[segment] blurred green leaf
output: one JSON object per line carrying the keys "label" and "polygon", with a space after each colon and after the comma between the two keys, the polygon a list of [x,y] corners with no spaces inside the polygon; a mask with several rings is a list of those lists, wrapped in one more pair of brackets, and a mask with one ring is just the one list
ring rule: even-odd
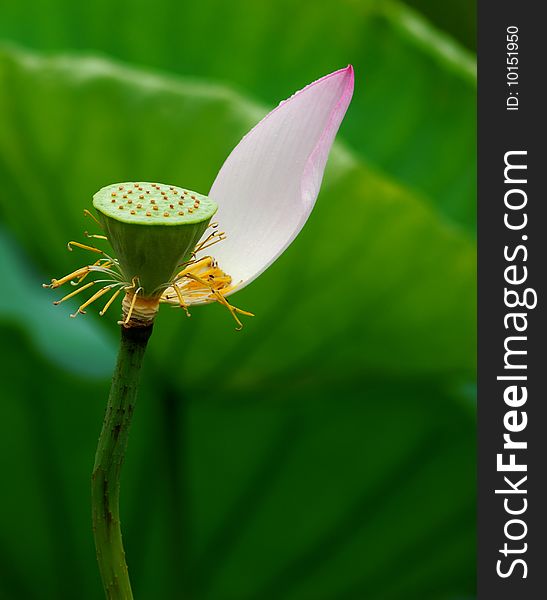
{"label": "blurred green leaf", "polygon": [[436,0],[404,0],[405,3],[417,9],[437,26],[447,32],[471,50],[476,51],[477,43],[476,37],[477,33],[477,0],[461,0],[444,2],[440,3]]}
{"label": "blurred green leaf", "polygon": [[[196,386],[216,368],[225,384],[250,385],[276,376],[290,365],[301,378],[325,365],[334,379],[358,371],[365,364],[369,370],[402,373],[472,373],[474,366],[474,287],[475,247],[464,233],[448,225],[407,190],[379,176],[343,151],[334,156],[322,193],[339,197],[345,210],[334,212],[320,201],[306,229],[289,251],[255,284],[237,295],[238,303],[257,312],[260,318],[249,320],[245,336],[233,334],[228,316],[220,306],[196,309],[191,324],[178,311],[164,307],[162,315],[169,323],[156,337],[158,355],[167,365],[179,360],[177,345],[190,334],[193,352],[208,359],[177,369],[186,386]],[[227,153],[263,112],[224,88],[193,85],[128,69],[95,59],[41,59],[24,53],[4,53],[0,58],[0,78],[10,93],[0,97],[0,107],[7,127],[0,128],[0,156],[4,170],[5,200],[0,209],[13,232],[47,272],[57,277],[86,263],[89,256],[66,252],[66,240],[94,222],[84,223],[82,214],[94,192],[107,183],[136,179],[175,183],[206,192]],[[338,340],[344,340],[335,356],[327,350]],[[39,224],[40,236],[28,221]],[[287,343],[297,335],[299,343]]]}
{"label": "blurred green leaf", "polygon": [[[128,553],[138,598],[179,598],[182,588],[197,600],[384,598],[436,598],[448,591],[471,592],[474,542],[473,411],[455,391],[474,378],[475,248],[470,237],[409,188],[377,172],[355,154],[338,147],[331,160],[322,193],[338,196],[345,210],[333,213],[321,199],[302,235],[270,270],[233,300],[257,314],[239,334],[221,306],[196,308],[188,321],[181,311],[162,307],[152,340],[124,481],[123,509]],[[66,252],[66,241],[94,223],[83,221],[82,212],[98,187],[112,182],[137,179],[170,182],[206,192],[228,152],[265,111],[227,88],[154,75],[93,58],[47,57],[7,49],[0,53],[0,168],[3,184],[0,209],[3,221],[39,272],[59,276],[86,262],[86,255]],[[12,419],[18,447],[26,462],[2,465],[12,474],[33,473],[38,482],[20,489],[31,512],[42,494],[60,493],[74,529],[67,541],[88,586],[77,586],[82,600],[99,596],[87,516],[87,478],[108,386],[48,368],[40,398],[45,431],[25,413],[39,392],[39,381],[27,381],[19,393],[30,403],[17,409],[10,400],[2,410]],[[45,372],[44,360],[16,335],[9,335],[18,351],[19,371],[8,361],[3,378],[13,387],[25,368]],[[73,598],[56,571],[37,570],[40,576],[24,598]],[[34,516],[42,540],[28,560],[34,562],[55,540],[58,512],[45,507]],[[23,560],[15,526],[2,523],[2,546],[15,566]],[[47,463],[55,491],[48,490],[39,462],[32,461],[39,451],[58,458]],[[113,330],[118,308],[102,321],[88,310],[89,323]],[[59,546],[52,561],[58,567],[65,548]],[[55,292],[37,289],[46,304]],[[0,454],[7,461],[9,445]]]}
{"label": "blurred green leaf", "polygon": [[[43,354],[62,367],[83,375],[103,377],[110,375],[114,366],[115,348],[111,340],[88,320],[79,319],[69,327],[66,326],[66,315],[62,315],[49,303],[45,303],[38,278],[21,255],[21,249],[16,247],[7,234],[0,229],[0,278],[7,293],[0,295],[0,320],[18,324],[21,330],[25,332],[40,349]],[[73,313],[77,307],[73,302],[67,303]]]}
{"label": "blurred green leaf", "polygon": [[4,344],[0,369],[3,391],[0,407],[0,467],[5,484],[2,489],[0,520],[0,596],[11,600],[74,599],[75,591],[89,588],[89,592],[75,593],[78,598],[98,598],[99,594],[94,567],[93,541],[89,534],[89,474],[92,464],[92,446],[97,437],[104,408],[104,381],[81,377],[82,369],[76,369],[80,376],[68,374],[39,353],[29,337],[22,334],[21,328],[1,324],[1,333]]}
{"label": "blurred green leaf", "polygon": [[[149,362],[146,367],[123,477],[122,514],[127,551],[137,598],[262,599],[423,598],[442,598],[446,589],[472,591],[474,512],[468,489],[474,462],[474,414],[432,382],[365,378],[359,388],[349,383],[338,385],[282,383],[256,400],[256,392],[219,395],[213,390],[189,397],[172,389]],[[6,394],[1,404],[0,468],[9,485],[4,489],[0,514],[0,593],[13,600],[73,600],[75,588],[81,600],[101,597],[90,528],[89,475],[109,382],[88,381],[51,367],[16,330],[1,329],[19,351],[7,355],[0,365],[1,380],[17,382],[18,394]],[[29,370],[42,376],[27,377]]]}
{"label": "blurred green leaf", "polygon": [[52,0],[45,5],[35,0],[36,19],[27,22],[28,3],[9,3],[0,22],[0,36],[43,50],[94,50],[135,63],[195,77],[216,79],[237,86],[265,102],[276,103],[311,81],[351,62],[356,68],[356,86],[353,104],[341,131],[356,153],[424,196],[441,213],[474,234],[475,220],[475,106],[476,84],[474,57],[428,24],[416,12],[393,0],[329,0],[318,3],[314,0],[267,0],[259,3],[253,0],[210,0],[204,5],[198,2],[100,0],[80,5],[69,0]]}

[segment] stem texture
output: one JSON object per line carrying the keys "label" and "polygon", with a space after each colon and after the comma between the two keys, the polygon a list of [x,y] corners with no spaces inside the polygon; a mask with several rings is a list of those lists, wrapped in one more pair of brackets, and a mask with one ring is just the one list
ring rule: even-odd
{"label": "stem texture", "polygon": [[92,478],[92,507],[93,527],[98,563],[107,600],[132,600],[133,598],[123,547],[119,514],[119,500],[120,476],[127,445],[128,434],[136,398],[140,371],[147,343],[152,331],[152,326],[127,328],[121,327],[121,344],[114,373],[102,430],[99,438]]}

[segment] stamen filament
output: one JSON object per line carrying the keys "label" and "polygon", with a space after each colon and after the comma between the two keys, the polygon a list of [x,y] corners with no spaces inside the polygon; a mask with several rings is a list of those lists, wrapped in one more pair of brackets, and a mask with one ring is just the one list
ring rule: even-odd
{"label": "stamen filament", "polygon": [[138,293],[143,289],[140,286],[135,292],[133,296],[127,316],[123,323],[125,326],[129,323],[131,316],[133,312],[137,297]]}
{"label": "stamen filament", "polygon": [[63,302],[73,297],[83,291],[91,287],[97,283],[96,281],[93,281],[89,283],[68,294],[59,300],[52,303],[55,305],[58,305]]}
{"label": "stamen filament", "polygon": [[88,233],[90,232],[85,231],[84,233],[85,237],[90,238],[98,239],[103,240],[108,240],[107,236],[103,235],[93,234]]}
{"label": "stamen filament", "polygon": [[111,289],[111,286],[105,286],[100,290],[90,297],[85,303],[80,306],[75,314],[70,316],[74,318],[80,313],[85,314],[85,309],[97,299],[106,293]]}
{"label": "stamen filament", "polygon": [[204,257],[196,261],[190,261],[190,264],[187,266],[176,275],[175,280],[176,282],[179,278],[183,278],[190,270],[190,269],[194,270],[198,268],[203,264],[207,264],[208,262],[212,263],[211,257]]}
{"label": "stamen filament", "polygon": [[221,241],[225,240],[226,238],[225,232],[221,231],[221,232],[215,231],[209,235],[205,240],[196,245],[193,252],[195,254],[204,250],[212,246]]}
{"label": "stamen filament", "polygon": [[255,316],[255,314],[248,311],[246,311],[237,307],[233,305],[231,305],[233,310],[239,314],[240,314],[253,317]]}
{"label": "stamen filament", "polygon": [[97,266],[90,266],[89,269],[90,271],[104,273],[119,281],[122,281],[122,277],[118,272],[114,271],[112,271],[109,267]]}
{"label": "stamen filament", "polygon": [[247,314],[250,316],[255,316],[251,313],[241,312],[241,310],[233,306],[225,299],[223,295],[208,282],[200,277],[195,275],[189,272],[186,276],[189,278],[199,282],[203,285],[210,289],[212,293],[222,305],[224,305],[230,312],[237,324],[237,330],[241,330],[243,326],[236,313],[239,312],[242,314]]}
{"label": "stamen filament", "polygon": [[85,217],[86,216],[87,216],[93,219],[98,226],[102,229],[103,227],[96,217],[88,210],[86,209],[85,208],[83,212]]}
{"label": "stamen filament", "polygon": [[101,311],[99,311],[99,315],[102,316],[106,313],[108,309],[117,297],[121,292],[122,288],[117,289],[107,302]]}
{"label": "stamen filament", "polygon": [[94,247],[79,243],[79,242],[74,241],[70,241],[67,245],[68,250],[72,251],[72,246],[73,246],[93,252],[97,253],[104,254],[103,251]]}
{"label": "stamen filament", "polygon": [[183,308],[187,316],[189,317],[191,316],[189,312],[188,308],[183,299],[182,293],[178,287],[179,286],[173,285],[173,287],[178,297],[179,303],[181,308]]}
{"label": "stamen filament", "polygon": [[[80,284],[87,276],[93,267],[95,267],[101,264],[101,262],[105,260],[106,259],[99,259],[89,267],[89,271],[85,273],[75,281],[70,281],[70,285],[76,286]],[[103,266],[104,268],[108,268],[109,267],[111,263],[107,260]]]}
{"label": "stamen filament", "polygon": [[137,277],[133,277],[131,284],[127,287],[124,289],[127,291],[131,290],[136,288],[138,282],[138,278]]}
{"label": "stamen filament", "polygon": [[50,284],[43,284],[43,287],[50,288],[56,288],[71,280],[81,276],[83,274],[89,272],[90,266],[85,266],[87,267],[82,267],[58,280],[56,279],[52,279]]}
{"label": "stamen filament", "polygon": [[207,243],[204,242],[199,248],[196,248],[195,252],[200,252],[211,247],[217,243],[227,238],[221,237],[219,237]]}

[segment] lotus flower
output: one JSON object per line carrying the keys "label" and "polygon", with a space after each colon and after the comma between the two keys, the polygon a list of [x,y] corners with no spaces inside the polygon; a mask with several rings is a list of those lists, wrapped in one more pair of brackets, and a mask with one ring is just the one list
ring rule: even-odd
{"label": "lotus flower", "polygon": [[[114,258],[94,246],[69,241],[69,249],[76,247],[101,255],[95,263],[87,265],[60,279],[54,279],[46,286],[55,288],[69,281],[79,288],[57,302],[62,302],[99,283],[106,284],[82,304],[73,316],[84,312],[90,304],[109,292],[113,293],[99,314],[103,315],[121,291],[125,291],[122,324],[126,327],[148,326],[155,317],[160,301],[176,305],[187,311],[191,305],[218,302],[227,307],[240,328],[239,314],[253,315],[232,305],[226,298],[250,283],[268,268],[294,240],[310,215],[318,195],[329,151],[352,97],[354,81],[353,69],[349,65],[312,83],[275,108],[246,135],[228,157],[217,176],[207,197],[179,187],[147,182],[129,182],[109,185],[95,194],[93,203],[98,215],[95,219],[106,235],[87,236],[100,239],[108,239],[116,254]],[[91,274],[100,274],[103,278],[79,285]]]}
{"label": "lotus flower", "polygon": [[349,66],[315,82],[282,103],[249,132],[228,157],[215,180],[208,197],[177,186],[146,182],[129,182],[107,185],[93,196],[97,216],[85,211],[103,230],[103,234],[87,235],[93,239],[108,240],[115,253],[115,258],[95,246],[71,241],[68,249],[79,248],[93,253],[97,260],[59,279],[53,279],[45,287],[56,288],[69,282],[77,288],[55,303],[63,302],[98,284],[105,284],[78,308],[75,317],[101,297],[111,294],[99,315],[103,315],[123,290],[120,350],[115,368],[102,430],[99,438],[92,477],[92,517],[97,559],[107,598],[133,599],[122,539],[119,512],[120,477],[144,354],[160,302],[178,305],[188,313],[189,306],[217,301],[228,309],[241,329],[240,315],[253,315],[232,305],[226,298],[251,282],[270,266],[297,236],[309,216],[318,195],[330,148],[350,102],[353,90],[353,69]]}

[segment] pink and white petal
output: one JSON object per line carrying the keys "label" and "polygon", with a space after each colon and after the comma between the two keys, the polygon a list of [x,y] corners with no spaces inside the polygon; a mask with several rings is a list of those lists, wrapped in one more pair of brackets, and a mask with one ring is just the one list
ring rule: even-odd
{"label": "pink and white petal", "polygon": [[329,152],[353,94],[354,80],[353,68],[348,66],[316,81],[283,102],[254,127],[241,141],[228,157],[217,176],[209,195],[220,206],[215,219],[228,238],[211,249],[222,270],[231,275],[237,291],[252,281],[277,259],[296,237],[306,222],[317,198]]}

